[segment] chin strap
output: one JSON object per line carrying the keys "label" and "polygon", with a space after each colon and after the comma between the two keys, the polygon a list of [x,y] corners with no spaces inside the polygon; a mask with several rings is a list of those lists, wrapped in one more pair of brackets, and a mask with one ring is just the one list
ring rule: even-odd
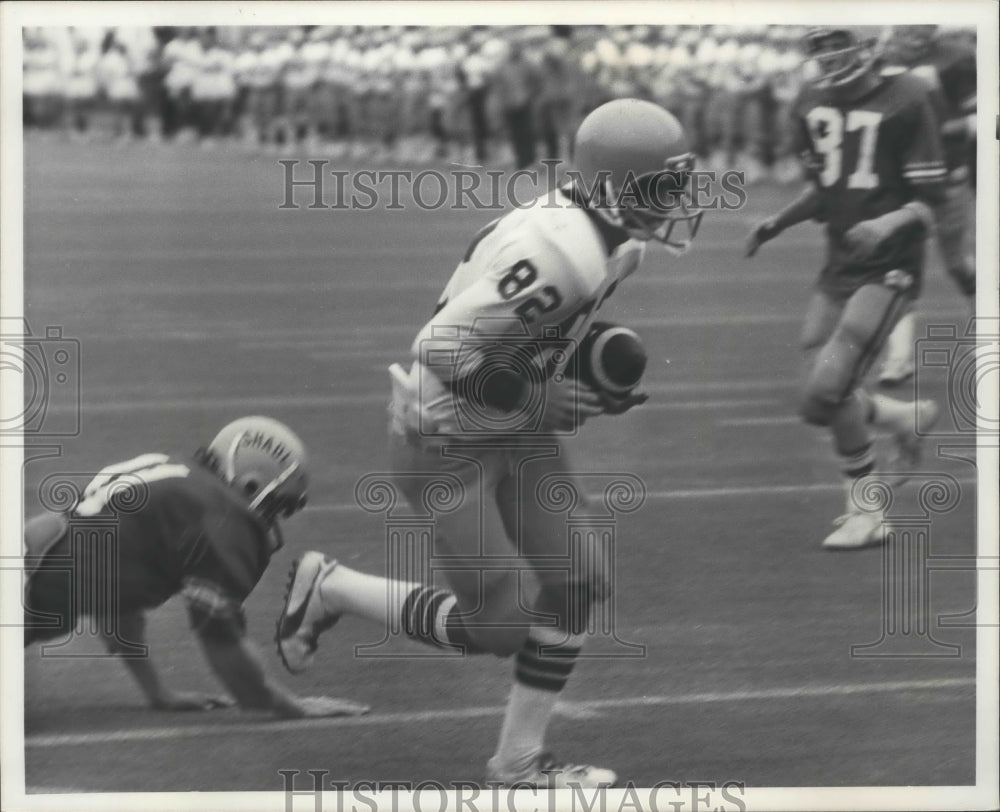
{"label": "chin strap", "polygon": [[299,461],[294,462],[278,476],[274,478],[271,482],[259,491],[255,497],[250,503],[249,507],[253,510],[258,509],[265,499],[286,481],[299,467]]}
{"label": "chin strap", "polygon": [[[249,504],[251,510],[258,510],[263,502],[294,473],[299,469],[299,462],[295,461],[270,482],[260,490]],[[226,455],[224,475],[226,483],[232,484],[235,479],[235,457],[237,449],[248,432],[244,431],[235,436]]]}

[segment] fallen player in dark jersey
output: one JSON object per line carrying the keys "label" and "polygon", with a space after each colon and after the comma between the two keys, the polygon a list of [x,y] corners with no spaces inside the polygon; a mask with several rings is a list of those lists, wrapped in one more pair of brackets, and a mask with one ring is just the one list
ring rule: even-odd
{"label": "fallen player in dark jersey", "polygon": [[[277,519],[289,517],[305,505],[308,479],[306,450],[297,436],[283,424],[265,417],[246,417],[226,425],[209,445],[189,459],[149,453],[103,469],[65,513],[44,513],[27,521],[25,529],[25,644],[71,636],[84,617],[92,618],[109,651],[123,659],[152,708],[167,710],[203,710],[231,705],[269,710],[282,717],[311,717],[364,714],[368,709],[356,703],[327,697],[298,697],[268,675],[247,633],[242,605],[258,582],[282,541]],[[144,614],[178,593],[185,600],[190,621],[210,666],[232,697],[175,692],[165,685],[147,653]]]}

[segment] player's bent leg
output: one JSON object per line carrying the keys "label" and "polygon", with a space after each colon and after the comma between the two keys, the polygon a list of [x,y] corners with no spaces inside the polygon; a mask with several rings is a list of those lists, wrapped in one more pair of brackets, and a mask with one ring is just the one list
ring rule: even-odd
{"label": "player's bent leg", "polygon": [[[417,581],[427,562],[412,561],[413,571],[386,578],[356,571],[314,552],[305,554],[293,566],[284,606],[278,621],[276,640],[280,657],[287,668],[295,674],[305,670],[313,660],[320,634],[334,625],[344,613],[364,618],[387,630],[397,629],[424,644],[474,653],[490,651],[504,657],[519,649],[529,621],[515,617],[518,605],[515,573],[488,571],[476,564],[483,556],[508,558],[514,553],[506,539],[501,520],[492,502],[483,503],[480,479],[489,479],[493,462],[488,455],[483,459],[450,458],[442,455],[439,447],[429,450],[394,437],[391,450],[397,485],[411,505],[422,506],[423,487],[444,475],[458,478],[463,484],[461,504],[439,516],[435,528],[435,544],[458,569],[451,579],[457,588],[454,592]],[[430,550],[418,550],[418,556],[429,554]]]}
{"label": "player's bent leg", "polygon": [[870,475],[875,465],[870,430],[871,425],[892,431],[899,447],[912,445],[915,440],[912,406],[881,396],[870,397],[858,387],[886,337],[909,303],[905,291],[879,284],[869,284],[855,291],[847,301],[830,337],[817,353],[804,386],[800,408],[802,416],[812,424],[830,427],[836,451],[841,461],[847,492],[847,511],[837,522],[838,527],[823,543],[829,549],[852,549],[880,542],[882,517],[876,513],[866,513],[857,504],[854,498],[857,482]]}
{"label": "player's bent leg", "polygon": [[971,299],[975,297],[976,287],[975,260],[970,250],[970,228],[973,222],[973,195],[967,181],[962,180],[948,184],[945,201],[935,207],[935,214],[939,244],[946,270],[964,296]]}
{"label": "player's bent leg", "polygon": [[816,290],[810,300],[801,328],[800,345],[807,354],[815,352],[827,342],[837,326],[846,300],[836,298],[821,290]]}
{"label": "player's bent leg", "polygon": [[[469,654],[492,653],[503,658],[519,651],[529,624],[517,614],[516,579],[510,572],[504,585],[486,583],[486,598],[468,597],[463,601],[455,591],[418,583],[375,576],[348,568],[316,551],[302,556],[293,567],[284,607],[278,622],[277,642],[279,654],[287,669],[293,673],[301,673],[312,663],[320,634],[335,625],[345,613],[369,620],[386,629],[397,628],[416,642]],[[467,620],[468,615],[476,615],[473,624]]]}
{"label": "player's bent leg", "polygon": [[[532,625],[532,618],[525,608],[529,603],[527,593],[531,590],[527,582],[528,566],[520,562],[503,570],[481,569],[456,569],[444,573],[454,599],[453,608],[445,629],[452,646],[464,646],[472,653],[486,652],[502,658],[511,657],[520,651]],[[457,565],[474,563],[470,559],[456,560]]]}
{"label": "player's bent leg", "polygon": [[901,316],[887,339],[885,359],[879,375],[879,383],[888,387],[900,386],[912,377],[914,373],[914,363],[916,318],[912,308]]}
{"label": "player's bent leg", "polygon": [[975,261],[972,255],[965,254],[960,258],[947,264],[947,272],[963,295],[970,300],[970,304],[974,309],[976,290],[976,278]]}
{"label": "player's bent leg", "polygon": [[820,426],[830,426],[844,402],[860,384],[882,346],[887,336],[910,303],[905,291],[878,284],[868,284],[854,292],[845,303],[831,335],[815,355],[803,389],[800,404],[800,413],[805,421]]}
{"label": "player's bent leg", "polygon": [[[75,625],[74,602],[72,598],[72,583],[73,571],[67,567],[70,554],[67,520],[61,514],[43,513],[26,521],[24,531],[24,557],[25,575],[22,599],[24,610],[24,646],[66,636]],[[52,557],[58,557],[59,561],[53,561]]]}

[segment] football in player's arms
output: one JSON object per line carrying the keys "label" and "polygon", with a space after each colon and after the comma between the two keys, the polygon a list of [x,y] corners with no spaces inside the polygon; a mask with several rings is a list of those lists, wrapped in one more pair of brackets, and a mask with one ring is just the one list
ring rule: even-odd
{"label": "football in player's arms", "polygon": [[[574,167],[566,184],[482,227],[462,255],[430,318],[412,342],[409,371],[398,363],[391,366],[390,453],[396,485],[415,510],[426,503],[424,484],[438,480],[461,485],[462,503],[437,517],[434,547],[462,565],[446,574],[448,585],[362,574],[314,552],[300,558],[280,622],[279,649],[286,665],[297,673],[312,663],[320,633],[343,613],[363,617],[432,647],[515,658],[514,679],[495,752],[487,764],[487,780],[501,785],[550,788],[611,786],[617,779],[612,769],[555,761],[544,741],[556,702],[591,631],[590,615],[613,589],[602,533],[581,531],[568,556],[566,517],[543,504],[539,494],[547,481],[584,492],[561,436],[577,433],[589,418],[625,412],[646,400],[639,388],[648,357],[634,331],[595,321],[599,309],[640,265],[647,242],[658,242],[672,253],[684,252],[697,233],[703,213],[693,207],[690,190],[694,160],[683,127],[671,113],[645,100],[617,99],[593,110],[579,126],[574,142]],[[529,570],[537,589],[527,605],[521,579]]]}
{"label": "football in player's arms", "polygon": [[597,393],[604,405],[604,412],[608,414],[620,414],[648,400],[648,394],[638,391],[648,360],[647,351],[639,335],[629,328],[601,321],[594,322],[581,342],[567,371],[577,376],[581,382]]}

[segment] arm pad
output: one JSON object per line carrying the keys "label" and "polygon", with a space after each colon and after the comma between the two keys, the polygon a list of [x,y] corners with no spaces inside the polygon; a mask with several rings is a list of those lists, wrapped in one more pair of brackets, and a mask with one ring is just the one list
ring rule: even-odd
{"label": "arm pad", "polygon": [[240,603],[225,594],[221,588],[213,582],[197,578],[187,578],[181,593],[186,603],[191,627],[200,636],[207,639],[231,642],[241,639],[245,635],[246,624],[244,612]]}

